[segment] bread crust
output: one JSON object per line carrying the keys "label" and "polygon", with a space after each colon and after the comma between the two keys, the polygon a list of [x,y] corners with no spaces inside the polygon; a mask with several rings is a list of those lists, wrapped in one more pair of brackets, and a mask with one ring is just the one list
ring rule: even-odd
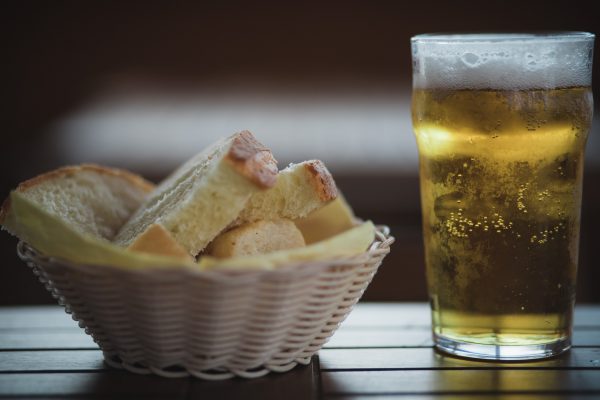
{"label": "bread crust", "polygon": [[312,177],[312,183],[319,198],[323,201],[327,201],[335,199],[337,196],[337,187],[331,174],[320,160],[310,160],[305,163],[305,167],[306,169]]}
{"label": "bread crust", "polygon": [[[89,171],[95,172],[99,174],[108,175],[122,178],[127,181],[132,185],[137,187],[144,192],[148,193],[154,189],[155,185],[140,176],[126,170],[102,166],[95,164],[88,163],[84,164],[62,167],[39,175],[19,183],[14,191],[23,192],[42,183],[50,180],[73,175],[80,172]],[[10,195],[4,200],[0,210],[0,225],[4,222],[6,216],[10,210]]]}
{"label": "bread crust", "polygon": [[294,223],[294,222],[288,219],[278,219],[274,220],[260,220],[244,224],[231,230],[222,233],[213,240],[207,248],[206,254],[220,258],[264,254],[276,251],[301,247],[305,247],[305,242],[301,232]]}
{"label": "bread crust", "polygon": [[245,130],[235,134],[229,150],[224,159],[231,164],[235,170],[258,186],[265,189],[273,187],[276,182],[278,172],[277,163],[270,150],[256,140],[249,131]]}

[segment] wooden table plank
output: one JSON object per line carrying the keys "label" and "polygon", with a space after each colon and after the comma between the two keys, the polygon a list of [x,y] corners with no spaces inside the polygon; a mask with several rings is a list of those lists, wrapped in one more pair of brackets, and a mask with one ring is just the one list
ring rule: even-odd
{"label": "wooden table plank", "polygon": [[497,369],[501,368],[512,369],[545,369],[550,368],[597,369],[600,378],[600,348],[585,348],[575,348],[563,356],[548,360],[512,363],[505,363],[474,361],[443,355],[430,348],[377,348],[367,349],[363,348],[353,349],[324,349],[320,351],[321,371],[337,370],[424,369]]}
{"label": "wooden table plank", "polygon": [[600,329],[575,329],[573,333],[573,346],[580,347],[580,346],[595,347],[600,347]]}
{"label": "wooden table plank", "polygon": [[469,395],[484,394],[551,394],[555,395],[564,393],[577,394],[600,395],[600,375],[597,370],[554,370],[550,369],[536,370],[495,369],[489,370],[458,370],[412,370],[321,372],[324,395],[342,394],[363,395],[437,394]]}
{"label": "wooden table plank", "polygon": [[363,347],[367,348],[380,347],[429,347],[432,345],[431,332],[429,328],[420,329],[404,330],[400,328],[392,329],[384,329],[380,328],[368,329],[346,329],[343,325],[339,330],[334,333],[329,342],[325,344],[324,348],[356,348]]}
{"label": "wooden table plank", "polygon": [[[340,329],[323,348],[377,348],[400,347],[432,347],[431,335],[429,330],[416,331],[384,330],[379,329],[360,331],[351,331]],[[80,349],[84,350],[97,349],[97,345],[90,336],[85,334],[80,328],[64,331],[18,331],[11,333],[0,330],[0,350],[55,349]],[[587,331],[575,331],[573,341],[574,347],[600,347],[600,330],[596,331],[589,330]]]}
{"label": "wooden table plank", "polygon": [[[343,328],[358,328],[365,327],[369,328],[382,327],[390,328],[399,327],[405,328],[416,327],[430,327],[430,321],[429,306],[425,303],[359,303],[354,309],[343,324]],[[16,306],[0,308],[0,329],[7,328],[73,327],[77,324],[70,315],[65,313],[63,308],[58,306]],[[573,324],[577,327],[595,327],[600,328],[600,307],[589,305],[577,305]]]}
{"label": "wooden table plank", "polygon": [[[431,336],[431,332],[429,327],[417,328],[410,329],[396,328],[386,329],[385,327],[375,328],[345,328],[343,325],[332,337],[329,342],[325,344],[324,348],[377,348],[400,347],[431,347],[433,343]],[[573,346],[576,347],[584,346],[589,347],[600,347],[600,328],[592,328],[588,329],[579,329],[574,331],[573,336]]]}
{"label": "wooden table plank", "polygon": [[13,328],[52,328],[77,327],[77,322],[72,319],[71,315],[66,313],[63,307],[55,305],[49,305],[45,306],[20,306],[4,307],[0,308],[0,329]]}
{"label": "wooden table plank", "polygon": [[[359,331],[339,329],[324,347],[325,349],[336,348],[390,348],[413,347],[424,347],[428,348],[432,346],[430,330],[415,330],[409,331],[376,329]],[[73,330],[63,331],[59,330],[53,331],[18,331],[11,333],[0,330],[0,350],[23,350],[44,349],[49,350],[76,349],[89,350],[98,348],[97,344],[93,342],[92,338],[78,328]],[[585,330],[587,331],[574,331],[573,347],[600,347],[600,331]]]}
{"label": "wooden table plank", "polygon": [[35,330],[4,330],[0,329],[0,351],[4,350],[49,349],[98,349],[98,345],[94,342],[92,338],[79,328],[58,328],[56,329],[42,328]]}
{"label": "wooden table plank", "polygon": [[586,304],[578,304],[575,309],[574,318],[574,327],[600,327],[600,308],[598,305]]}
{"label": "wooden table plank", "polygon": [[92,372],[31,373],[0,373],[0,396],[9,397],[43,397],[58,397],[94,395],[94,398],[134,397],[138,398],[148,396],[149,398],[180,399],[185,399],[192,380],[186,379],[166,379],[155,376],[133,374],[125,371],[110,370],[112,371]]}
{"label": "wooden table plank", "polygon": [[495,394],[459,394],[461,395],[443,394],[445,395],[411,393],[410,395],[396,394],[398,395],[367,395],[335,394],[325,395],[322,400],[392,400],[397,399],[406,400],[410,399],[419,400],[485,400],[596,400],[596,395],[573,395],[565,394],[555,395],[546,393],[520,394],[514,395],[493,393]]}
{"label": "wooden table plank", "polygon": [[362,328],[375,328],[380,327],[391,328],[400,327],[404,328],[417,327],[429,327],[431,322],[430,317],[430,312],[427,304],[423,303],[401,303],[402,307],[398,307],[398,303],[358,303],[341,326],[347,329]]}
{"label": "wooden table plank", "polygon": [[60,371],[93,371],[108,370],[103,361],[102,351],[98,350],[54,350],[52,351],[6,351],[0,352],[0,372],[37,372]]}
{"label": "wooden table plank", "polygon": [[[496,369],[500,368],[509,369],[556,369],[560,368],[585,369],[600,369],[600,348],[576,348],[567,354],[555,359],[531,362],[505,363],[473,361],[441,355],[432,349],[422,348],[401,348],[397,349],[324,349],[319,352],[321,371],[344,370],[422,369]],[[10,372],[79,371],[91,371],[108,369],[103,363],[101,350],[56,350],[54,351],[10,351],[0,352],[0,372]]]}
{"label": "wooden table plank", "polygon": [[[431,324],[429,307],[427,303],[359,303],[344,322],[342,326],[346,328],[372,328],[381,327],[390,328],[399,327],[404,328],[425,327],[429,327]],[[592,305],[583,304],[576,306],[574,317],[574,327],[585,327],[600,328],[600,307]]]}
{"label": "wooden table plank", "polygon": [[308,366],[299,366],[287,373],[273,373],[261,378],[247,380],[238,378],[232,381],[203,381],[194,379],[188,395],[188,399],[213,399],[218,400],[257,399],[314,400],[321,399],[320,388],[320,379],[318,367],[319,362],[316,356]]}
{"label": "wooden table plank", "polygon": [[[77,327],[69,328],[13,329],[0,329],[0,350],[55,349],[98,349],[90,336],[85,334],[83,330]],[[429,328],[405,330],[400,328],[386,329],[381,328],[367,329],[347,329],[341,327],[323,348],[377,348],[400,347],[432,347],[431,334]],[[590,347],[600,347],[600,329],[581,329],[574,332],[573,343],[575,347],[583,346]]]}
{"label": "wooden table plank", "polygon": [[225,381],[204,381],[193,378],[182,378],[170,379],[149,375],[139,375],[119,370],[100,370],[96,372],[70,372],[64,371],[52,373],[0,373],[0,398],[9,397],[82,397],[88,395],[94,399],[137,398],[186,399],[201,398],[205,399],[280,398],[281,395],[285,395],[286,400],[310,400],[319,398],[318,360],[306,366],[300,366],[285,374],[273,373],[261,378],[247,380],[239,378]]}

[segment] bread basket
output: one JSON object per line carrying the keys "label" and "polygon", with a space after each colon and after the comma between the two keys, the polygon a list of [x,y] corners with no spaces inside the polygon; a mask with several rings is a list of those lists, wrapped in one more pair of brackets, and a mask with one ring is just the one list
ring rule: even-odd
{"label": "bread basket", "polygon": [[155,374],[165,377],[183,377],[191,375],[202,379],[217,380],[235,377],[254,378],[273,372],[285,372],[300,364],[308,364],[312,356],[325,344],[358,301],[369,284],[394,240],[386,226],[378,226],[374,241],[366,252],[354,257],[290,264],[275,270],[253,271],[169,269],[130,270],[108,266],[85,266],[46,257],[25,243],[19,242],[17,249],[19,255],[32,269],[49,291],[101,348],[106,364],[141,374]]}

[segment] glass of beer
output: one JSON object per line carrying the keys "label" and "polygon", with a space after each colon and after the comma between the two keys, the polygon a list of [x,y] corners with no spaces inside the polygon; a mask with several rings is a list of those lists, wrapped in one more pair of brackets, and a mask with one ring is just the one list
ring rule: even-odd
{"label": "glass of beer", "polygon": [[421,196],[427,282],[431,306],[434,342],[438,349],[451,354],[470,358],[502,360],[525,360],[554,356],[570,349],[578,253],[584,148],[592,120],[593,104],[591,87],[593,35],[582,31],[545,34],[509,34],[419,35],[412,38],[413,76],[412,118],[419,151]]}

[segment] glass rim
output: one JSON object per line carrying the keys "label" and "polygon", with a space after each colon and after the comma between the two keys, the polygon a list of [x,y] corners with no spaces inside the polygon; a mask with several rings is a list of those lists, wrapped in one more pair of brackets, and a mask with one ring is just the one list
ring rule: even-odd
{"label": "glass rim", "polygon": [[454,33],[431,33],[419,34],[411,37],[411,43],[417,43],[456,44],[465,43],[498,43],[525,42],[529,43],[540,42],[582,42],[594,40],[595,34],[590,32],[580,31],[545,31],[541,32],[511,32],[503,33],[499,32],[495,33],[462,33],[458,32]]}

